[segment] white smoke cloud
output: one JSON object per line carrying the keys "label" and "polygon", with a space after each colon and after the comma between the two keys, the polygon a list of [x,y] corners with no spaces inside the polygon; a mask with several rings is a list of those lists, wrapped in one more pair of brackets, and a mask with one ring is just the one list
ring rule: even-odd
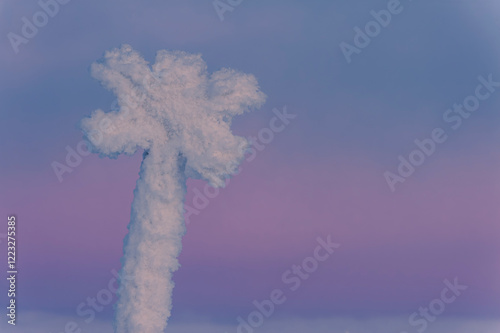
{"label": "white smoke cloud", "polygon": [[[91,68],[92,75],[117,96],[119,109],[106,113],[97,109],[90,117],[82,120],[81,127],[93,150],[103,156],[114,157],[119,154],[132,154],[142,148],[145,153],[134,195],[129,232],[124,241],[124,254],[120,276],[131,277],[121,281],[115,319],[115,332],[154,333],[162,332],[170,315],[173,284],[171,274],[179,268],[177,258],[181,250],[181,239],[185,231],[183,212],[186,177],[205,179],[214,186],[224,186],[224,179],[235,172],[249,144],[246,139],[232,134],[230,127],[232,117],[262,105],[266,99],[253,76],[225,68],[210,75],[201,56],[178,51],[158,51],[155,64],[151,66],[128,45],[107,52],[101,62],[93,64]],[[106,130],[102,130],[102,123],[107,121]]]}
{"label": "white smoke cloud", "polygon": [[[346,317],[312,318],[297,317],[283,318],[272,318],[261,327],[255,329],[253,333],[275,333],[279,332],[296,333],[400,333],[405,330],[409,333],[415,333],[419,332],[413,327],[409,326],[407,316],[396,317],[392,316],[385,317]],[[89,324],[85,323],[74,316],[63,316],[45,312],[24,312],[23,316],[24,320],[19,322],[15,327],[4,321],[0,322],[0,333],[50,333],[63,332],[65,326],[72,322],[76,323],[82,332],[103,333],[111,333],[113,330],[110,322],[102,320],[96,320]],[[429,326],[425,333],[500,333],[500,323],[499,319],[493,319],[441,317]],[[243,330],[237,331],[236,318],[233,324],[214,323],[213,321],[200,321],[200,318],[189,318],[185,320],[169,325],[168,333],[250,333]]]}

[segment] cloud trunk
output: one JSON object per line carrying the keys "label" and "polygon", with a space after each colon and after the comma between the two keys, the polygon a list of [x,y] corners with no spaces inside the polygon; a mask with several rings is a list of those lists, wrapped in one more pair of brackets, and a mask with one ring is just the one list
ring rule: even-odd
{"label": "cloud trunk", "polygon": [[134,194],[131,213],[131,219],[128,227],[129,232],[124,241],[124,256],[122,260],[122,269],[120,273],[120,288],[118,292],[119,299],[116,306],[115,329],[116,333],[159,333],[164,331],[172,307],[171,298],[173,287],[172,275],[179,267],[177,258],[181,250],[181,239],[185,232],[185,226],[183,212],[186,179],[184,174],[185,160],[178,152],[170,147],[155,147],[144,153],[139,177]]}

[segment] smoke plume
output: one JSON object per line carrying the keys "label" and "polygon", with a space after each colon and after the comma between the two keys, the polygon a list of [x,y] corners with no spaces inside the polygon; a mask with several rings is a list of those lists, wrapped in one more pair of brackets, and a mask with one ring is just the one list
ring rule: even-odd
{"label": "smoke plume", "polygon": [[235,172],[249,144],[246,139],[232,134],[230,127],[232,117],[261,106],[265,100],[265,95],[260,91],[255,77],[226,68],[210,74],[200,55],[176,51],[172,52],[163,50],[158,52],[155,63],[151,66],[127,44],[119,48],[105,53],[104,58],[91,66],[91,74],[116,95],[119,108],[106,113],[101,110],[94,111],[90,117],[82,120],[81,126],[93,152],[98,153],[102,156],[115,157],[119,154],[133,154],[139,149],[143,150],[143,159],[134,195],[129,226],[129,232],[124,241],[124,250],[114,325],[116,333],[160,333],[165,329],[172,307],[171,297],[174,285],[171,274],[180,267],[177,258],[181,250],[181,240],[185,230],[183,207],[186,189],[185,184],[188,177],[206,179],[212,186],[223,186],[227,177]]}

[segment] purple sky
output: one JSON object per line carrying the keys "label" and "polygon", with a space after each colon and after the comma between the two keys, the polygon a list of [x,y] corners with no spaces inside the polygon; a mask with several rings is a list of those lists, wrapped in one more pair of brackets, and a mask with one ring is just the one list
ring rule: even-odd
{"label": "purple sky", "polygon": [[[348,65],[338,45],[343,41],[353,43],[353,28],[371,20],[370,11],[387,8],[387,1],[310,1],[243,2],[220,21],[210,1],[71,1],[15,55],[6,36],[11,30],[20,34],[23,16],[33,15],[39,8],[36,1],[19,2],[7,0],[0,6],[0,125],[1,159],[0,210],[6,223],[8,213],[18,215],[19,323],[25,332],[62,333],[66,322],[75,321],[84,332],[111,332],[112,305],[106,305],[89,324],[76,311],[78,305],[106,288],[118,269],[142,154],[110,160],[88,155],[59,182],[51,166],[52,161],[64,162],[66,145],[74,149],[82,138],[77,121],[99,107],[108,112],[114,97],[91,78],[87,68],[107,50],[128,42],[152,62],[157,49],[176,49],[202,53],[211,72],[225,66],[254,74],[269,99],[261,110],[239,117],[233,124],[235,135],[256,136],[274,116],[273,108],[297,115],[252,161],[242,163],[242,171],[203,208],[190,217],[175,283],[171,332],[236,332],[237,318],[255,310],[252,301],[268,299],[273,288],[286,291],[287,300],[259,330],[263,332],[285,331],[310,332],[418,332],[407,321],[411,314],[440,296],[446,278],[469,286],[429,327],[427,332],[457,333],[456,326],[469,332],[498,333],[500,312],[500,209],[499,89],[455,131],[442,118],[445,111],[474,92],[480,75],[500,79],[498,34],[500,5],[490,0],[478,0],[473,7],[465,1],[404,2],[405,9]],[[407,157],[416,147],[413,140],[428,138],[435,127],[444,128],[449,137],[414,173],[392,193],[383,175],[385,171],[396,172],[399,154]],[[283,273],[314,253],[317,237],[329,236],[341,246],[293,293],[282,280]],[[204,190],[205,182],[189,180],[186,203],[193,208],[195,192]],[[22,332],[7,326],[4,319],[0,324],[1,332]],[[0,294],[8,287],[2,278]]]}

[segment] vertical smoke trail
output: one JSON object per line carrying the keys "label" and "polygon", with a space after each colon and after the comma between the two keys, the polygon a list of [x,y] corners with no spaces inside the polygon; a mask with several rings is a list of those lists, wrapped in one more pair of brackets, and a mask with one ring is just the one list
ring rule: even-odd
{"label": "vertical smoke trail", "polygon": [[134,195],[129,232],[124,241],[124,253],[120,275],[119,301],[116,306],[115,333],[158,333],[163,332],[171,312],[172,274],[180,267],[177,258],[181,250],[181,240],[185,230],[183,211],[186,177],[206,179],[214,186],[223,186],[225,178],[235,172],[249,143],[245,139],[232,134],[230,128],[232,117],[252,108],[260,107],[265,99],[253,76],[226,69],[208,75],[202,56],[178,52],[159,51],[152,67],[127,44],[119,48],[106,53],[102,61],[92,65],[92,75],[117,95],[120,110],[107,113],[97,109],[89,118],[83,119],[81,126],[94,151],[104,156],[113,157],[121,153],[132,154],[138,149],[144,149],[144,156]]}

